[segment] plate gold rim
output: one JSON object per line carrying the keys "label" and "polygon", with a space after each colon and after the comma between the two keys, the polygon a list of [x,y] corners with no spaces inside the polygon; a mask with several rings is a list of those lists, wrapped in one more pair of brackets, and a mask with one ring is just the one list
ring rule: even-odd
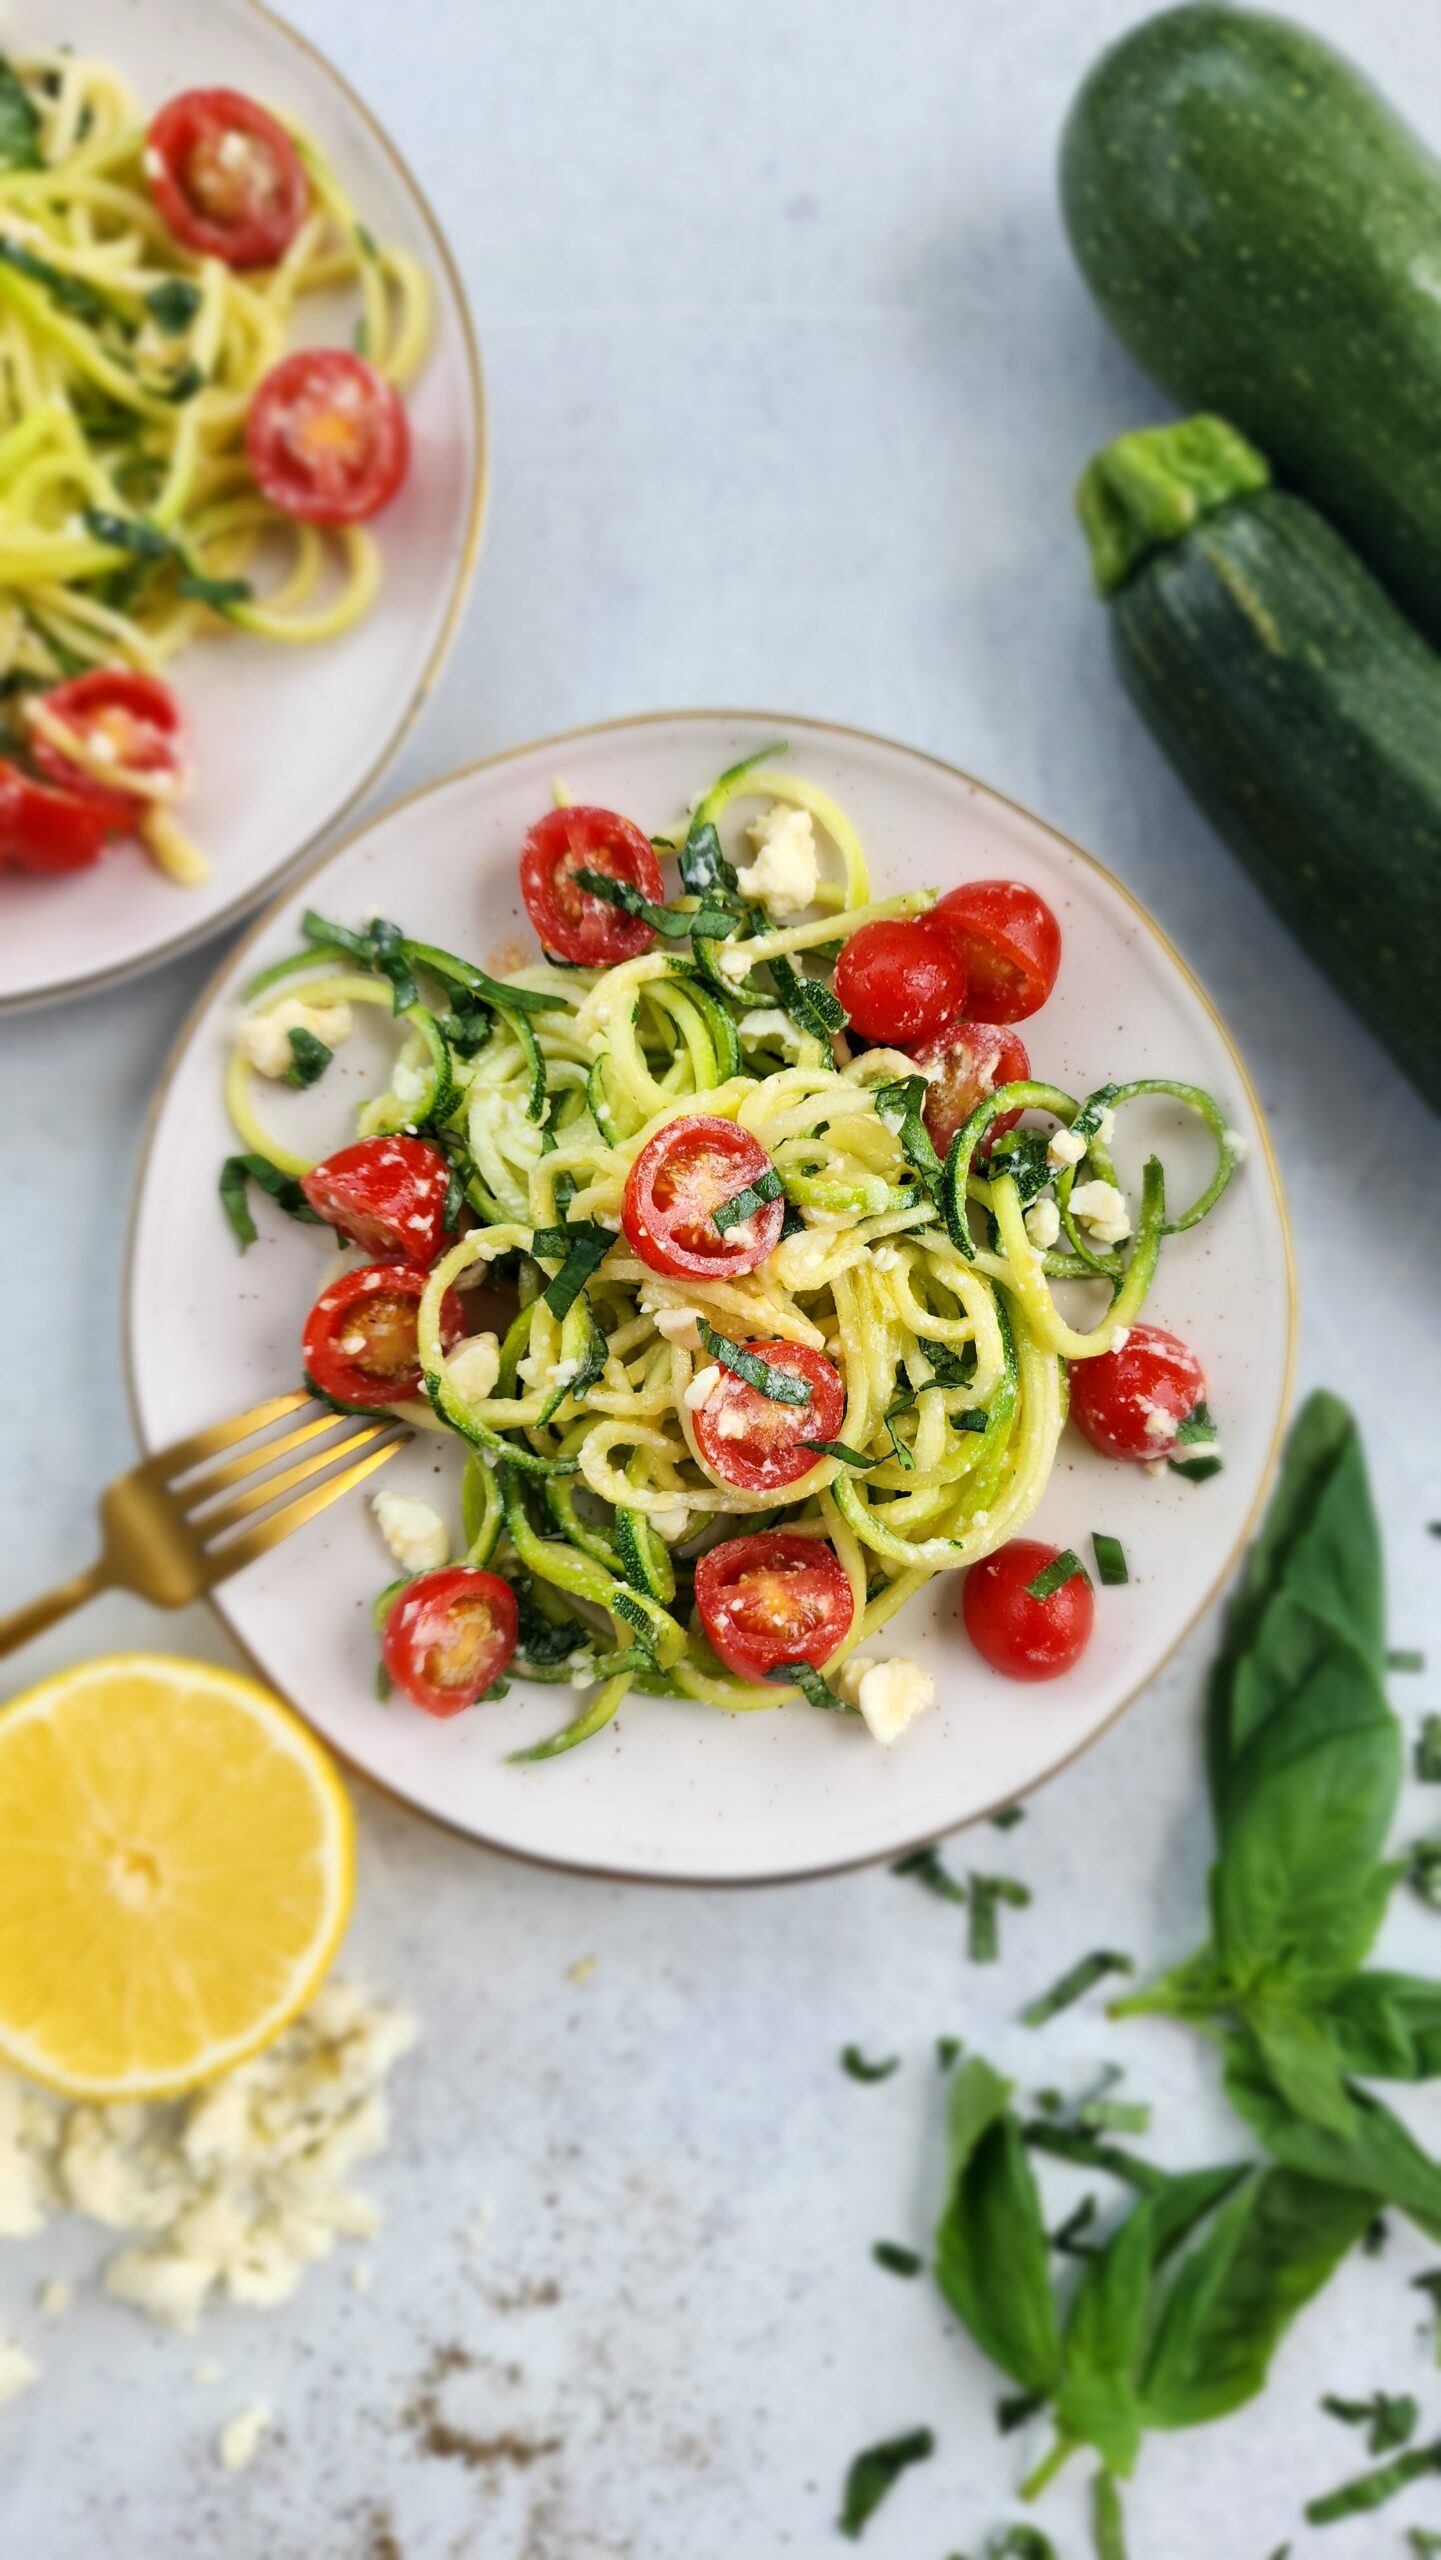
{"label": "plate gold rim", "polygon": [[[1118,1701],[1095,1731],[1051,1762],[1032,1781],[1027,1797],[1056,1778],[1100,1741],[1162,1673],[1220,1596],[1253,1534],[1275,1476],[1289,1417],[1296,1359],[1299,1299],[1294,1243],[1270,1127],[1252,1078],[1220,1011],[1187,961],[1130,888],[1076,841],[1008,795],[929,751],[880,733],[798,712],[788,715],[744,709],[694,707],[653,711],[588,723],[526,741],[470,761],[408,791],[338,841],[321,849],[249,925],[190,1007],[169,1050],[145,1120],[128,1215],[123,1268],[123,1372],[131,1419],[141,1449],[150,1452],[141,1422],[132,1343],[134,1267],[139,1211],[160,1114],[199,1023],[286,900],[303,881],[403,811],[463,780],[531,755],[565,748],[588,739],[687,721],[753,726],[769,736],[783,735],[795,727],[889,751],[931,767],[1033,825],[1098,876],[1123,900],[1187,984],[1217,1031],[1254,1116],[1281,1233],[1286,1283],[1286,1344],[1276,1424],[1252,1502],[1218,1573],[1154,1665]],[[902,1858],[948,1834],[907,1835],[886,1847],[818,1866],[784,1868],[761,1875],[678,1876],[584,1862],[517,1847],[434,1812],[377,1777],[312,1724],[320,1740],[352,1775],[413,1816],[471,1844],[535,1867],[609,1883],[621,1882],[685,1890],[745,1890],[818,1881]],[[218,1591],[207,1602],[255,1677],[279,1685],[233,1626]],[[1000,1797],[952,1828],[966,1830],[1002,1811],[1016,1798]],[[303,1702],[279,1691],[310,1725]]]}
{"label": "plate gold rim", "polygon": [[120,986],[185,955],[250,913],[260,899],[268,907],[311,863],[324,858],[330,833],[346,822],[399,755],[438,680],[459,628],[479,556],[489,500],[488,412],[479,343],[462,277],[442,225],[411,165],[368,104],[322,49],[262,0],[224,0],[227,4],[260,20],[315,65],[331,81],[394,170],[409,195],[452,294],[459,320],[475,439],[465,533],[457,559],[445,616],[404,709],[380,750],[353,787],[319,827],[313,828],[282,868],[200,923],[182,930],[162,944],[117,965],[103,965],[66,980],[0,997],[0,1018],[42,1008],[96,988]]}

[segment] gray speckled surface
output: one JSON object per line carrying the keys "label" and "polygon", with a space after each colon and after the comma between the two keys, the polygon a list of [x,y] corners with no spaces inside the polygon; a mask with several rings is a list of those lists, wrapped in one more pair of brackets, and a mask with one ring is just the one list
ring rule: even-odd
{"label": "gray speckled surface", "polygon": [[[493,407],[494,509],[466,631],[391,790],[516,738],[646,705],[730,701],[807,711],[893,732],[972,768],[1088,844],[1150,904],[1227,1013],[1271,1112],[1295,1220],[1303,1290],[1302,1377],[1349,1389],[1363,1409],[1389,1540],[1395,1641],[1441,1650],[1429,1519],[1441,1517],[1433,1120],[1300,959],[1186,803],[1115,689],[1068,508],[1071,480],[1095,443],[1160,407],[1104,333],[1069,266],[1053,204],[1052,156],[1063,106],[1086,59],[1135,9],[1111,0],[1026,0],[1005,14],[965,0],[631,0],[471,6],[420,0],[404,47],[380,0],[309,0],[295,15],[385,113],[448,226],[478,311]],[[992,2432],[993,2380],[929,2295],[871,2267],[871,2240],[922,2235],[934,2187],[938,2030],[962,2031],[1034,2083],[1119,2057],[1158,2107],[1156,2148],[1173,2161],[1217,2157],[1231,2137],[1195,2041],[1075,2011],[1038,2044],[1013,2025],[1019,2001],[1083,1943],[1174,1956],[1195,1934],[1206,1845],[1195,1724],[1207,1632],[1099,1748],[1037,1800],[1025,1828],[960,1851],[1034,1884],[994,1974],[967,1968],[954,1912],[881,1874],[741,1897],[605,1888],[505,1865],[362,1795],[362,1883],[348,1962],[422,2012],[427,2039],[404,2073],[371,2294],[322,2267],[286,2313],[217,2315],[198,2346],[154,2333],[89,2289],[63,2328],[39,2320],[35,2284],[94,2267],[96,2234],[70,2230],[0,2252],[0,2322],[44,2358],[44,2385],[0,2414],[0,2548],[15,2560],[394,2560],[754,2560],[828,2553],[839,2477],[858,2444],[925,2420],[940,2440],[869,2530],[875,2560],[974,2551],[1010,2508],[1018,2447]],[[0,1528],[7,1599],[55,1579],[87,1546],[91,1488],[130,1455],[115,1317],[125,1206],[147,1095],[204,960],[54,1018],[0,1024],[0,1155],[10,1207]],[[1266,2402],[1207,2434],[1150,2444],[1129,2501],[1132,2560],[1256,2560],[1295,2533],[1300,2499],[1354,2467],[1358,2443],[1315,2411],[1320,2391],[1415,2387],[1435,2428],[1441,2392],[1406,2280],[1435,2254],[1398,2225],[1385,2258],[1353,2264],[1287,2347]],[[1307,15],[1350,45],[1393,93],[1441,124],[1441,27],[1401,0],[1310,0]],[[473,2357],[440,2391],[455,2424],[560,2443],[525,2467],[428,2456],[404,2413],[437,2349]],[[199,1612],[166,1627],[118,1602],[34,1649],[23,1674],[128,1641],[223,1650]],[[240,2481],[215,2468],[216,2427],[255,2397],[274,2401],[279,2427]],[[1327,2535],[1329,2560],[1400,2551],[1406,2521],[1441,2523],[1441,2496]],[[848,2038],[906,2057],[892,2081],[857,2088],[834,2061]],[[1087,2546],[1081,2467],[1050,2502],[1065,2560]],[[1388,1944],[1434,1962],[1436,1920],[1398,1908]],[[1441,1703],[1436,1673],[1398,1688],[1398,1704]],[[482,2202],[494,2215],[480,2255],[461,2236]],[[191,2381],[200,2355],[225,2367],[216,2389]],[[1441,2137],[1434,2100],[1410,2115]]]}

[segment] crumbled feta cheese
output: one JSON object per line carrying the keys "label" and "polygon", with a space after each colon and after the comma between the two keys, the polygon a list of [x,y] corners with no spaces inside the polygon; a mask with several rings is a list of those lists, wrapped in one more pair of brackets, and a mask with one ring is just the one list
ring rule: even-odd
{"label": "crumbled feta cheese", "polygon": [[267,2405],[259,2403],[237,2413],[220,2432],[217,2441],[217,2456],[223,2470],[233,2475],[245,2470],[254,2458],[263,2435],[271,2422],[271,2411]]}
{"label": "crumbled feta cheese", "polygon": [[1235,1129],[1228,1127],[1223,1130],[1223,1138],[1232,1156],[1234,1163],[1239,1166],[1246,1161],[1250,1151],[1250,1141],[1246,1134]]}
{"label": "crumbled feta cheese", "polygon": [[0,2406],[9,2401],[37,2382],[41,2370],[36,2362],[5,2336],[0,2335]]}
{"label": "crumbled feta cheese", "polygon": [[723,1406],[714,1418],[714,1428],[717,1437],[723,1440],[736,1440],[746,1437],[751,1427],[750,1418],[743,1403],[739,1401],[732,1401]]}
{"label": "crumbled feta cheese", "polygon": [[846,1700],[856,1705],[875,1739],[885,1746],[893,1742],[935,1701],[934,1676],[908,1657],[894,1657],[878,1661],[865,1655],[852,1655],[843,1667],[837,1684]]}
{"label": "crumbled feta cheese", "polygon": [[1041,1251],[1047,1251],[1055,1245],[1060,1234],[1060,1215],[1056,1201],[1048,1195],[1042,1195],[1032,1202],[1024,1212],[1024,1225],[1031,1242]]}
{"label": "crumbled feta cheese", "polygon": [[240,1033],[240,1049],[255,1070],[270,1079],[284,1078],[296,1063],[289,1037],[291,1029],[304,1030],[333,1050],[350,1038],[355,1025],[351,1007],[346,1003],[314,1008],[298,998],[288,998],[267,1012],[247,1019]]}
{"label": "crumbled feta cheese", "polygon": [[423,1100],[430,1089],[430,1077],[426,1070],[414,1063],[403,1058],[396,1061],[391,1077],[391,1090],[395,1100],[404,1110]]}
{"label": "crumbled feta cheese", "polygon": [[749,955],[733,945],[725,945],[717,955],[720,974],[738,985],[749,974],[751,963]]}
{"label": "crumbled feta cheese", "polygon": [[73,2304],[74,2288],[70,2281],[62,2278],[52,2278],[40,2287],[37,2298],[40,2310],[47,2319],[58,2320],[66,2316]]}
{"label": "crumbled feta cheese", "polygon": [[1125,1199],[1116,1185],[1102,1180],[1095,1180],[1073,1188],[1070,1206],[1073,1217],[1088,1228],[1095,1240],[1104,1245],[1120,1243],[1131,1231],[1131,1223]]}
{"label": "crumbled feta cheese", "polygon": [[206,2359],[199,2362],[192,2370],[192,2382],[202,2387],[215,2387],[223,2378],[223,2368],[220,2363],[212,2359]]}
{"label": "crumbled feta cheese", "polygon": [[712,1363],[700,1370],[683,1391],[683,1402],[687,1410],[696,1412],[704,1408],[723,1382],[725,1372],[718,1364]]}
{"label": "crumbled feta cheese", "polygon": [[394,1560],[408,1573],[418,1574],[436,1569],[446,1563],[451,1549],[446,1524],[432,1505],[422,1499],[395,1491],[381,1491],[373,1496],[371,1506],[382,1536]]}
{"label": "crumbled feta cheese", "polygon": [[492,1332],[486,1331],[467,1339],[451,1352],[445,1363],[445,1379],[466,1405],[477,1405],[489,1398],[495,1387],[500,1365],[500,1350],[497,1336]]}
{"label": "crumbled feta cheese", "polygon": [[598,1676],[591,1660],[585,1653],[575,1652],[567,1660],[569,1685],[579,1692],[595,1685]]}
{"label": "crumbled feta cheese", "polygon": [[752,1009],[742,1016],[737,1027],[743,1041],[758,1042],[764,1039],[773,1039],[799,1057],[810,1036],[791,1017],[778,1007]]}
{"label": "crumbled feta cheese", "polygon": [[43,2229],[56,2198],[52,2164],[60,2136],[60,2112],[20,2080],[0,2070],[0,2237],[26,2237]]}
{"label": "crumbled feta cheese", "polygon": [[768,1272],[774,1272],[783,1286],[793,1291],[803,1291],[819,1287],[834,1249],[834,1236],[822,1229],[793,1235],[777,1245],[767,1265]]}
{"label": "crumbled feta cheese", "polygon": [[1047,1146],[1047,1161],[1054,1169],[1079,1164],[1086,1152],[1086,1140],[1067,1127],[1060,1127],[1052,1135]]}
{"label": "crumbled feta cheese", "polygon": [[1176,1417],[1164,1408],[1150,1403],[1146,1408],[1144,1430],[1147,1437],[1158,1442],[1174,1440],[1177,1428]]}
{"label": "crumbled feta cheese", "polygon": [[352,2290],[359,2294],[365,2294],[370,2291],[373,2278],[373,2272],[369,2264],[361,2259],[352,2262],[348,2270],[348,2279]]}
{"label": "crumbled feta cheese", "polygon": [[1101,1114],[1096,1126],[1095,1141],[1103,1148],[1109,1148],[1115,1132],[1115,1111],[1107,1107]]}
{"label": "crumbled feta cheese", "polygon": [[754,863],[737,874],[742,894],[760,900],[777,918],[796,915],[814,901],[818,877],[818,861],[810,812],[778,801],[746,830],[758,857]]}
{"label": "crumbled feta cheese", "polygon": [[683,1501],[678,1501],[668,1507],[649,1514],[650,1526],[666,1544],[673,1544],[684,1537],[689,1527],[689,1507]]}
{"label": "crumbled feta cheese", "polygon": [[700,1349],[699,1315],[694,1309],[683,1306],[657,1306],[648,1302],[643,1293],[640,1301],[642,1312],[651,1315],[657,1331],[669,1342],[690,1349]]}
{"label": "crumbled feta cheese", "polygon": [[580,1373],[583,1363],[579,1358],[567,1358],[551,1364],[547,1367],[545,1382],[548,1388],[568,1386]]}

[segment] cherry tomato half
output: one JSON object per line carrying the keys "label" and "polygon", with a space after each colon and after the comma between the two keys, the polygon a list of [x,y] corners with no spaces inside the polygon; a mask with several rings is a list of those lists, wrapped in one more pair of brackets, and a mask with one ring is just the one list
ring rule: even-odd
{"label": "cherry tomato half", "polygon": [[317,1164],[301,1181],[307,1201],[320,1217],[370,1253],[427,1268],[450,1240],[442,1224],[450,1169],[440,1151],[407,1134],[358,1140]]}
{"label": "cherry tomato half", "polygon": [[[417,1316],[427,1276],[407,1263],[376,1263],[345,1273],[320,1293],[307,1318],[301,1342],[305,1377],[319,1393],[341,1406],[370,1410],[403,1403],[420,1394],[423,1385],[417,1350]],[[441,1307],[442,1346],[448,1351],[468,1330],[464,1306],[456,1293],[447,1290]]]}
{"label": "cherry tomato half", "polygon": [[970,1006],[976,1015],[999,1025],[1033,1015],[1047,1000],[1058,973],[1061,951],[1060,927],[1051,909],[1035,891],[1013,880],[985,880],[967,883],[947,894],[933,911],[933,921],[950,936],[968,973]]}
{"label": "cherry tomato half", "polygon": [[1131,1462],[1164,1460],[1175,1453],[1177,1428],[1205,1399],[1208,1387],[1201,1365],[1188,1346],[1172,1334],[1152,1325],[1135,1325],[1121,1349],[1074,1363],[1070,1370],[1070,1414],[1085,1437],[1103,1455]]}
{"label": "cherry tomato half", "polygon": [[1071,1669],[1089,1642],[1094,1618],[1094,1592],[1084,1574],[1074,1575],[1043,1601],[1033,1597],[1027,1587],[1061,1551],[1033,1540],[1013,1540],[969,1569],[963,1593],[963,1621],[974,1647],[990,1667],[1008,1677],[1025,1682],[1047,1681]]}
{"label": "cherry tomato half", "polygon": [[862,926],[845,944],[835,967],[835,992],[861,1037],[903,1048],[940,1039],[967,1003],[967,974],[953,942],[928,919],[884,919]]}
{"label": "cherry tomato half", "polygon": [[636,1158],[627,1180],[622,1207],[622,1227],[635,1253],[651,1268],[670,1277],[735,1278],[757,1268],[774,1249],[784,1220],[784,1200],[768,1201],[741,1222],[724,1229],[716,1225],[713,1212],[773,1169],[759,1141],[730,1121],[707,1115],[672,1120],[652,1137]]}
{"label": "cherry tomato half", "polygon": [[664,888],[655,851],[639,829],[620,814],[594,806],[572,805],[550,811],[528,831],[520,855],[520,886],[528,915],[545,949],[568,962],[600,968],[640,955],[655,941],[654,928],[575,885],[574,873],[583,868],[628,884],[655,904],[664,900]]}
{"label": "cherry tomato half", "polygon": [[811,1401],[800,1406],[771,1399],[727,1370],[706,1401],[692,1416],[695,1436],[703,1461],[723,1482],[750,1491],[775,1490],[796,1480],[818,1464],[817,1455],[804,1441],[837,1437],[845,1404],[843,1381],[833,1363],[818,1349],[784,1340],[755,1340],[744,1346],[774,1368],[804,1379],[811,1389]]}
{"label": "cherry tomato half", "polygon": [[[1030,1057],[1020,1038],[1007,1027],[981,1022],[960,1022],[944,1037],[915,1052],[917,1065],[926,1071],[930,1082],[923,1119],[938,1154],[944,1158],[953,1136],[987,1095],[998,1086],[1030,1077]],[[1020,1122],[1021,1110],[999,1113],[985,1133],[979,1153],[987,1154],[993,1141]]]}
{"label": "cherry tomato half", "polygon": [[104,811],[88,798],[35,781],[15,765],[0,759],[0,863],[31,872],[49,874],[77,871],[97,860],[109,828]]}
{"label": "cherry tomato half", "polygon": [[759,1680],[784,1663],[804,1661],[820,1667],[847,1637],[855,1609],[850,1582],[834,1550],[824,1541],[777,1529],[727,1541],[702,1553],[695,1567],[695,1599],[704,1630],[719,1659],[742,1679]]}
{"label": "cherry tomato half", "polygon": [[284,513],[303,521],[325,525],[356,523],[374,516],[392,499],[408,474],[411,440],[404,406],[394,386],[364,358],[342,349],[302,349],[283,359],[265,375],[253,395],[246,422],[246,453],[251,474],[263,496]]}
{"label": "cherry tomato half", "polygon": [[175,238],[198,255],[213,257],[237,268],[274,264],[289,246],[308,210],[311,189],[298,153],[282,127],[267,110],[241,93],[222,88],[188,91],[167,102],[150,124],[144,158],[145,173],[156,209]]}
{"label": "cherry tomato half", "polygon": [[476,1702],[507,1667],[517,1647],[518,1601],[507,1583],[494,1573],[461,1567],[447,1567],[418,1576],[397,1597],[388,1614],[381,1641],[382,1659],[391,1677],[412,1701],[432,1716],[448,1719]]}
{"label": "cherry tomato half", "polygon": [[180,706],[170,687],[152,674],[127,668],[93,668],[42,695],[41,704],[112,768],[116,779],[109,783],[75,764],[40,734],[35,737],[32,750],[36,766],[51,780],[101,808],[108,826],[122,831],[132,826],[146,802],[122,786],[127,773],[179,782],[184,774],[185,730]]}

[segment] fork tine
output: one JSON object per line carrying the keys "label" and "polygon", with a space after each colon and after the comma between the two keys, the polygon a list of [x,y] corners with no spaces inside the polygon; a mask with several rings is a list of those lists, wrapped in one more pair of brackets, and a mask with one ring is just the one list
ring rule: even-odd
{"label": "fork tine", "polygon": [[[175,1497],[189,1514],[234,1483],[254,1473],[306,1443],[343,1426],[347,1429],[356,1418],[331,1410],[289,1432],[262,1441],[177,1488]],[[343,1439],[336,1442],[331,1454],[339,1456],[346,1444]]]}
{"label": "fork tine", "polygon": [[225,1579],[277,1545],[295,1529],[355,1487],[406,1444],[404,1439],[397,1439],[369,1452],[356,1464],[284,1506],[281,1511],[219,1549],[203,1551],[202,1560],[208,1576],[207,1588]]}
{"label": "fork tine", "polygon": [[188,1527],[204,1543],[258,1510],[264,1509],[282,1493],[318,1476],[337,1461],[375,1442],[391,1428],[386,1420],[371,1423],[334,1444],[315,1449],[289,1467],[263,1477],[249,1489],[217,1507],[189,1517]]}
{"label": "fork tine", "polygon": [[207,1428],[171,1445],[147,1462],[152,1472],[165,1482],[207,1458],[260,1431],[310,1400],[307,1390],[301,1388],[267,1400],[226,1421]]}

